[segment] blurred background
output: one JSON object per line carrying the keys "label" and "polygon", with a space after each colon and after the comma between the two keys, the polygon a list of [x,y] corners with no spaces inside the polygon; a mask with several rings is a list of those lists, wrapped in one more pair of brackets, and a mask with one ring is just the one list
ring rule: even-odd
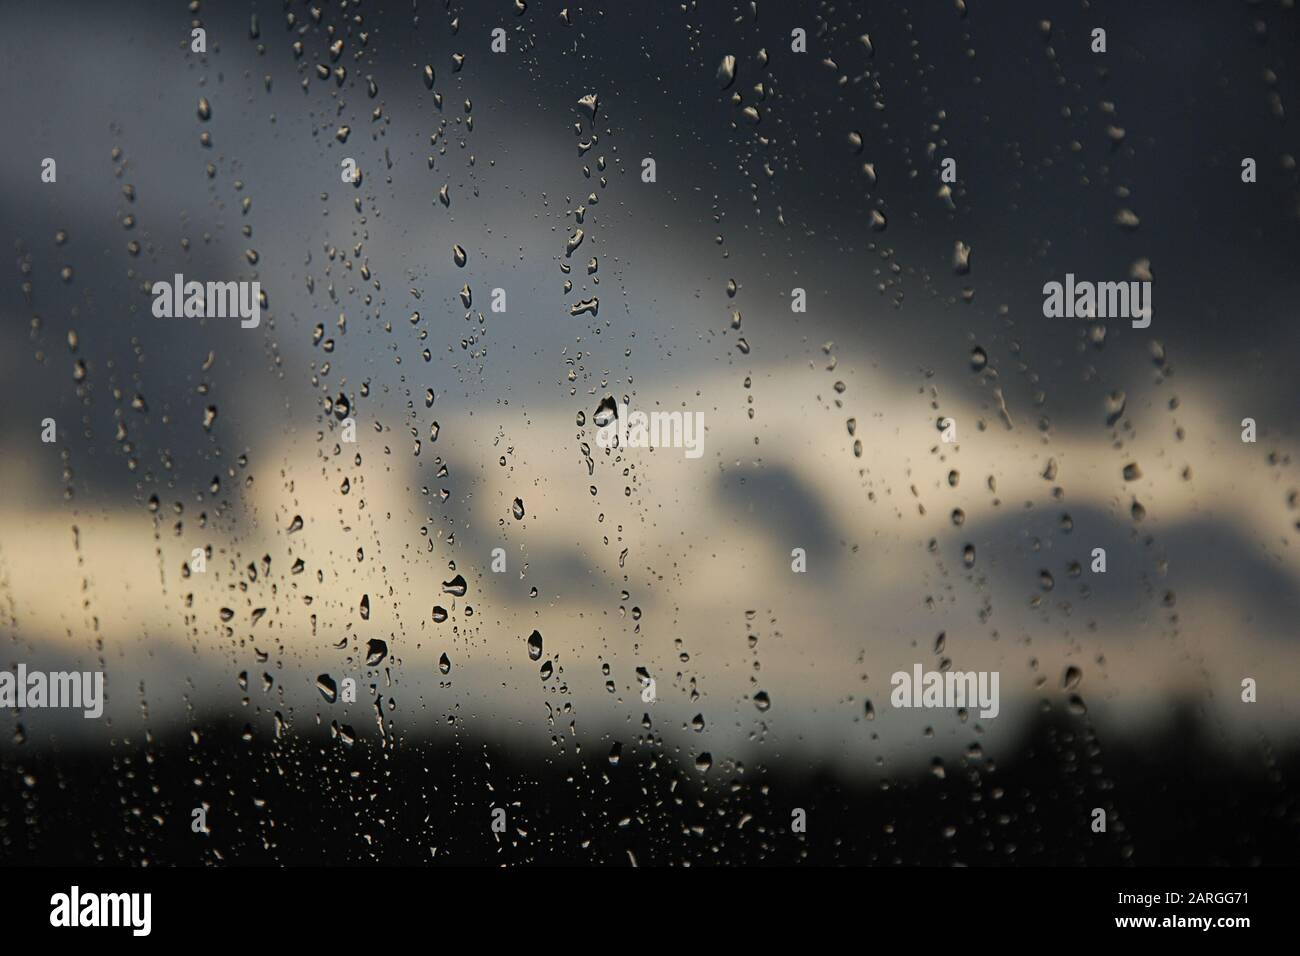
{"label": "blurred background", "polygon": [[[13,269],[0,290],[0,665],[105,671],[106,714],[8,709],[0,735],[0,861],[10,864],[428,863],[1293,864],[1299,859],[1300,517],[1296,443],[1300,221],[1293,2],[926,3],[174,2],[12,3],[3,33],[3,214]],[[1041,287],[1068,274],[1095,281],[1152,280],[1152,324],[1044,318]],[[892,708],[889,675],[924,668],[1000,672],[1000,715]],[[610,400],[644,411],[703,412],[705,454],[598,447],[594,419]],[[155,318],[151,285],[179,273],[196,281],[259,281],[266,300],[256,330],[229,318]]]}

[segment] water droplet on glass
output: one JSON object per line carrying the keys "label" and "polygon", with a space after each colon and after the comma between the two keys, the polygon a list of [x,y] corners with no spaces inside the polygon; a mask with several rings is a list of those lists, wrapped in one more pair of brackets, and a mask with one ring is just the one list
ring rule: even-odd
{"label": "water droplet on glass", "polygon": [[320,674],[317,679],[317,688],[327,703],[335,703],[337,699],[337,686],[333,679],[327,674]]}
{"label": "water droplet on glass", "polygon": [[734,55],[724,55],[717,70],[717,78],[721,89],[725,90],[733,84],[736,74],[736,59]]}

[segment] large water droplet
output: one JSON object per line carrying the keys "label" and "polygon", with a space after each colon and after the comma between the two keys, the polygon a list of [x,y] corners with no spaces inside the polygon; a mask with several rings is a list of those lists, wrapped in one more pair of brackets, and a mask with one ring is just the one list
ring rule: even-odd
{"label": "large water droplet", "polygon": [[317,688],[327,703],[334,703],[337,699],[337,686],[333,679],[327,674],[320,674],[317,679]]}
{"label": "large water droplet", "polygon": [[717,70],[717,78],[721,89],[725,90],[733,84],[736,74],[736,59],[734,55],[724,55]]}

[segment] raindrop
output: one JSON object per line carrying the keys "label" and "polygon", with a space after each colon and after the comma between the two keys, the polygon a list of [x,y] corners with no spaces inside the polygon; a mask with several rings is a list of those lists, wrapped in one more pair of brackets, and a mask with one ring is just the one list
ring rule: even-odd
{"label": "raindrop", "polygon": [[971,247],[958,239],[955,244],[952,262],[953,270],[958,275],[965,275],[969,273],[970,267]]}
{"label": "raindrop", "polygon": [[725,90],[731,86],[734,82],[736,74],[736,59],[734,55],[724,55],[717,70],[717,78],[721,89]]}
{"label": "raindrop", "polygon": [[1110,393],[1106,399],[1106,426],[1112,426],[1118,422],[1126,410],[1126,394],[1121,389]]}
{"label": "raindrop", "polygon": [[1140,218],[1131,210],[1126,208],[1118,211],[1115,216],[1115,223],[1127,231],[1134,231],[1140,226]]}
{"label": "raindrop", "polygon": [[597,428],[604,428],[613,422],[617,417],[617,405],[613,396],[606,396],[601,402],[593,415],[593,422]]}
{"label": "raindrop", "polygon": [[334,680],[327,674],[322,674],[318,676],[316,685],[318,690],[327,703],[335,703],[337,699],[337,686]]}

